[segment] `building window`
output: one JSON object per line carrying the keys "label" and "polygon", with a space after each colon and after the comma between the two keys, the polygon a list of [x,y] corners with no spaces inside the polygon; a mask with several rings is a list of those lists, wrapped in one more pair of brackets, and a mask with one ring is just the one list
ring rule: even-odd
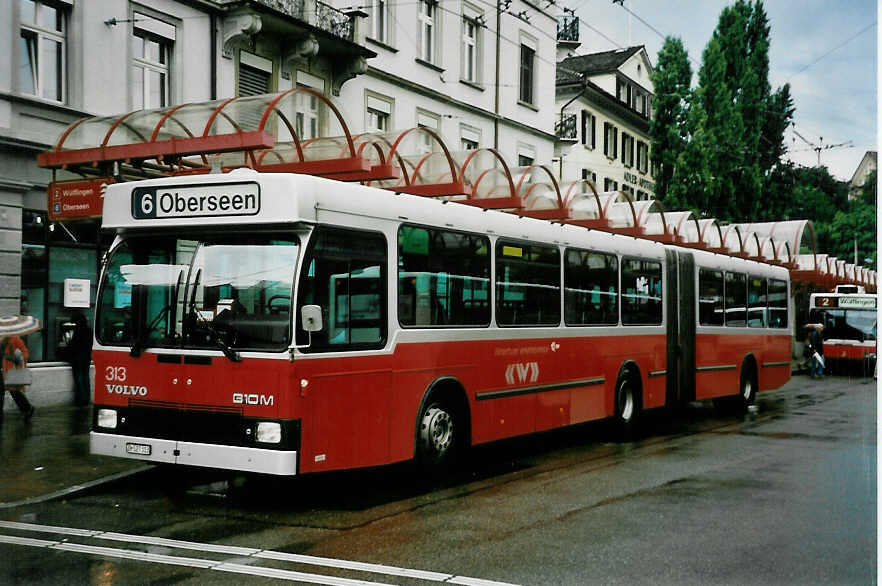
{"label": "building window", "polygon": [[604,192],[614,191],[618,191],[618,182],[617,182],[610,178],[605,178],[604,183]]}
{"label": "building window", "polygon": [[240,51],[239,60],[237,94],[239,97],[258,95],[271,92],[273,68],[272,61],[263,57],[244,51]]}
{"label": "building window", "polygon": [[534,164],[534,158],[523,154],[518,154],[518,167],[528,167]]}
{"label": "building window", "polygon": [[389,44],[388,26],[389,20],[389,5],[387,0],[370,0],[368,7],[371,15],[370,34],[373,39],[383,43]]}
{"label": "building window", "polygon": [[520,52],[520,67],[519,90],[519,100],[524,103],[529,104],[534,104],[534,78],[535,50],[521,43]]}
{"label": "building window", "polygon": [[618,131],[616,127],[609,123],[604,123],[604,154],[609,158],[613,159],[617,158],[618,148]]}
{"label": "building window", "polygon": [[638,171],[642,173],[646,173],[648,169],[648,147],[647,143],[641,141],[637,141],[637,167]]}
{"label": "building window", "polygon": [[435,63],[435,48],[436,38],[435,31],[436,3],[430,0],[419,0],[418,19],[418,36],[419,58],[429,63]]}
{"label": "building window", "polygon": [[20,0],[20,21],[19,90],[23,93],[58,102],[64,102],[66,61],[66,39],[65,12],[61,6],[42,0]]}
{"label": "building window", "polygon": [[131,66],[132,80],[130,88],[133,109],[146,109],[161,108],[170,104],[170,67],[175,31],[173,26],[135,12],[132,36],[132,62]]}
{"label": "building window", "polygon": [[387,98],[372,95],[368,95],[366,99],[366,111],[365,130],[369,132],[386,132],[390,129],[390,125],[392,108],[392,101]]}
{"label": "building window", "polygon": [[[297,135],[300,140],[315,138],[319,136],[320,121],[319,100],[314,94],[307,91],[297,92],[296,101],[295,128]],[[296,75],[296,88],[309,88],[321,93],[324,93],[324,79],[314,76],[306,72],[297,70]]]}
{"label": "building window", "polygon": [[587,110],[581,110],[581,143],[587,147],[594,149],[596,145],[595,137],[596,123],[596,117]]}
{"label": "building window", "polygon": [[481,133],[479,129],[464,124],[460,124],[460,146],[461,150],[474,150],[479,148],[480,143]]}
{"label": "building window", "polygon": [[625,167],[633,167],[634,147],[634,138],[630,135],[623,132],[622,135],[622,149],[621,160]]}
{"label": "building window", "polygon": [[[419,109],[417,111],[417,127],[430,129],[440,134],[440,126],[441,120],[439,115]],[[419,148],[421,154],[432,152],[438,149],[438,144],[429,133],[420,133],[421,137]]]}
{"label": "building window", "polygon": [[479,81],[478,67],[479,37],[480,27],[475,19],[467,16],[463,16],[462,49],[462,70],[461,75],[463,80],[474,83]]}

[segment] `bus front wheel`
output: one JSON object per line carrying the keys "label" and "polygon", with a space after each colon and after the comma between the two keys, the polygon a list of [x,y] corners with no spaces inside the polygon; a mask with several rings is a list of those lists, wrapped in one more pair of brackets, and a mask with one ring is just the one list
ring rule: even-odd
{"label": "bus front wheel", "polygon": [[419,463],[422,470],[427,476],[439,478],[449,471],[455,461],[459,438],[461,432],[455,411],[447,404],[439,402],[431,402],[422,411],[419,422],[417,453]]}

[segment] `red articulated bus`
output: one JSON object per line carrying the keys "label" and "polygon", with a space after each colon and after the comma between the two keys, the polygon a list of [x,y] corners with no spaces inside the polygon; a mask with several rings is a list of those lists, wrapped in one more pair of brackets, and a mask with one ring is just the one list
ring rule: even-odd
{"label": "red articulated bus", "polygon": [[109,186],[104,203],[104,226],[118,233],[103,269],[95,318],[96,405],[90,441],[92,453],[165,463],[285,475],[373,466],[416,459],[429,471],[443,468],[467,446],[609,417],[627,428],[646,410],[685,401],[730,397],[746,407],[760,390],[774,389],[789,380],[791,348],[788,271],[784,268],[719,254],[309,176],[237,170],[232,173],[157,179]]}
{"label": "red articulated bus", "polygon": [[811,294],[809,322],[824,324],[823,336],[824,340],[824,356],[826,368],[834,372],[860,372],[865,375],[874,372],[877,352],[877,295],[865,293],[862,288],[851,286],[839,286],[835,292]]}

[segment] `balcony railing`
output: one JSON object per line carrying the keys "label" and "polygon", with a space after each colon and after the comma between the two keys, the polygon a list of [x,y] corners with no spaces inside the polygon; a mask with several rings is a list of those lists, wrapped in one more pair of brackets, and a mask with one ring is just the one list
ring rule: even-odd
{"label": "balcony railing", "polygon": [[561,113],[560,120],[555,123],[555,130],[557,138],[561,140],[578,140],[578,134],[577,115],[574,113]]}
{"label": "balcony railing", "polygon": [[353,17],[319,0],[254,0],[258,3],[273,9],[279,12],[312,25],[342,39],[353,41],[354,26]]}
{"label": "balcony railing", "polygon": [[557,40],[559,41],[579,42],[579,16],[569,14],[565,14],[558,17],[557,34]]}

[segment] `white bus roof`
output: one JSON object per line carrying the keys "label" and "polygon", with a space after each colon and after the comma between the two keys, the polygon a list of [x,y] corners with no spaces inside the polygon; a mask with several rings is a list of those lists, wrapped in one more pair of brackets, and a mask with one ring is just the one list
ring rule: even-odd
{"label": "white bus roof", "polygon": [[[662,259],[666,245],[653,241],[537,219],[431,198],[411,195],[313,176],[283,173],[261,173],[248,169],[239,169],[229,173],[196,175],[164,178],[110,185],[105,194],[103,228],[125,231],[175,229],[178,234],[182,228],[247,225],[324,224],[379,230],[384,223],[376,220],[390,220],[523,240],[600,250],[607,252]],[[785,268],[691,248],[698,265],[787,279],[788,273]]]}

